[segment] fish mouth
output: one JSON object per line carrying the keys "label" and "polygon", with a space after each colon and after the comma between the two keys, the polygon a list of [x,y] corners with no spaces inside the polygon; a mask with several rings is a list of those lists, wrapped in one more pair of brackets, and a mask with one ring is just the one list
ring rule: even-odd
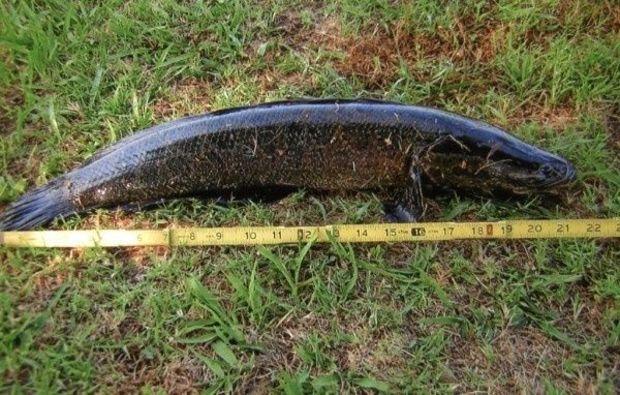
{"label": "fish mouth", "polygon": [[537,186],[544,188],[559,187],[574,182],[576,179],[576,168],[569,162],[558,162],[552,163],[543,164],[539,169],[537,173],[542,178],[542,182]]}

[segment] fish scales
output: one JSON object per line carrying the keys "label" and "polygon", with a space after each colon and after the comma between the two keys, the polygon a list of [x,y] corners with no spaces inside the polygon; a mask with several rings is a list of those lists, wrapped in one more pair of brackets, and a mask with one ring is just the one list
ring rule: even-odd
{"label": "fish scales", "polygon": [[0,229],[24,229],[43,224],[57,217],[104,207],[123,207],[187,196],[216,196],[227,193],[260,191],[267,194],[277,188],[306,188],[316,190],[390,190],[394,195],[394,204],[385,206],[389,220],[416,221],[423,213],[421,184],[429,184],[456,189],[461,188],[483,192],[506,191],[516,194],[544,192],[565,184],[574,178],[574,169],[568,161],[522,141],[494,126],[437,109],[386,102],[363,100],[319,100],[278,102],[219,111],[177,120],[136,133],[97,153],[83,165],[26,194],[0,215]]}
{"label": "fish scales", "polygon": [[[287,186],[323,189],[354,189],[360,186],[374,187],[405,183],[407,162],[406,149],[412,145],[427,142],[422,134],[400,127],[401,118],[387,112],[381,118],[374,114],[374,122],[369,122],[368,115],[354,107],[338,106],[327,112],[322,108],[297,112],[294,106],[285,106],[275,113],[263,108],[264,114],[247,117],[242,111],[203,119],[148,142],[137,141],[92,163],[79,174],[81,190],[76,190],[84,205],[100,204],[102,195],[105,190],[106,202],[112,205],[128,201],[151,200],[154,192],[173,195],[212,190],[223,190],[272,186]],[[101,174],[112,175],[106,179]],[[105,167],[112,170],[102,172]]]}

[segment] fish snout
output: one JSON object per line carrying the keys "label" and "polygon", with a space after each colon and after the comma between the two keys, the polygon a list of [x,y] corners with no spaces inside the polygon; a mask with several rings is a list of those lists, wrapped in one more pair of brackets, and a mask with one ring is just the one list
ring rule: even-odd
{"label": "fish snout", "polygon": [[541,165],[538,171],[538,175],[542,182],[542,186],[549,187],[567,184],[576,180],[576,169],[569,161],[556,161],[555,162],[551,162]]}

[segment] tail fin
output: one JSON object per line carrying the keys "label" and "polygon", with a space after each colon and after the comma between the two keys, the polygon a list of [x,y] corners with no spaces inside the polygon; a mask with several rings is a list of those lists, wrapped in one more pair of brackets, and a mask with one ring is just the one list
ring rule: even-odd
{"label": "tail fin", "polygon": [[56,217],[69,215],[75,211],[70,199],[70,195],[64,185],[64,178],[60,177],[46,184],[27,193],[15,202],[8,206],[0,215],[0,231],[21,230],[29,229],[49,222]]}

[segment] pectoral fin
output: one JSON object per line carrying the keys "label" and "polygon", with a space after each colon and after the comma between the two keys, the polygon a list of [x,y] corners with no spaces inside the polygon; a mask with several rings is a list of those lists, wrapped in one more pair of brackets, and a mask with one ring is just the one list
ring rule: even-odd
{"label": "pectoral fin", "polygon": [[410,182],[406,187],[398,189],[394,191],[394,199],[393,203],[388,203],[384,204],[385,217],[388,222],[416,222],[423,217],[425,209],[423,198],[421,182],[420,171],[415,165],[411,165],[409,172]]}

